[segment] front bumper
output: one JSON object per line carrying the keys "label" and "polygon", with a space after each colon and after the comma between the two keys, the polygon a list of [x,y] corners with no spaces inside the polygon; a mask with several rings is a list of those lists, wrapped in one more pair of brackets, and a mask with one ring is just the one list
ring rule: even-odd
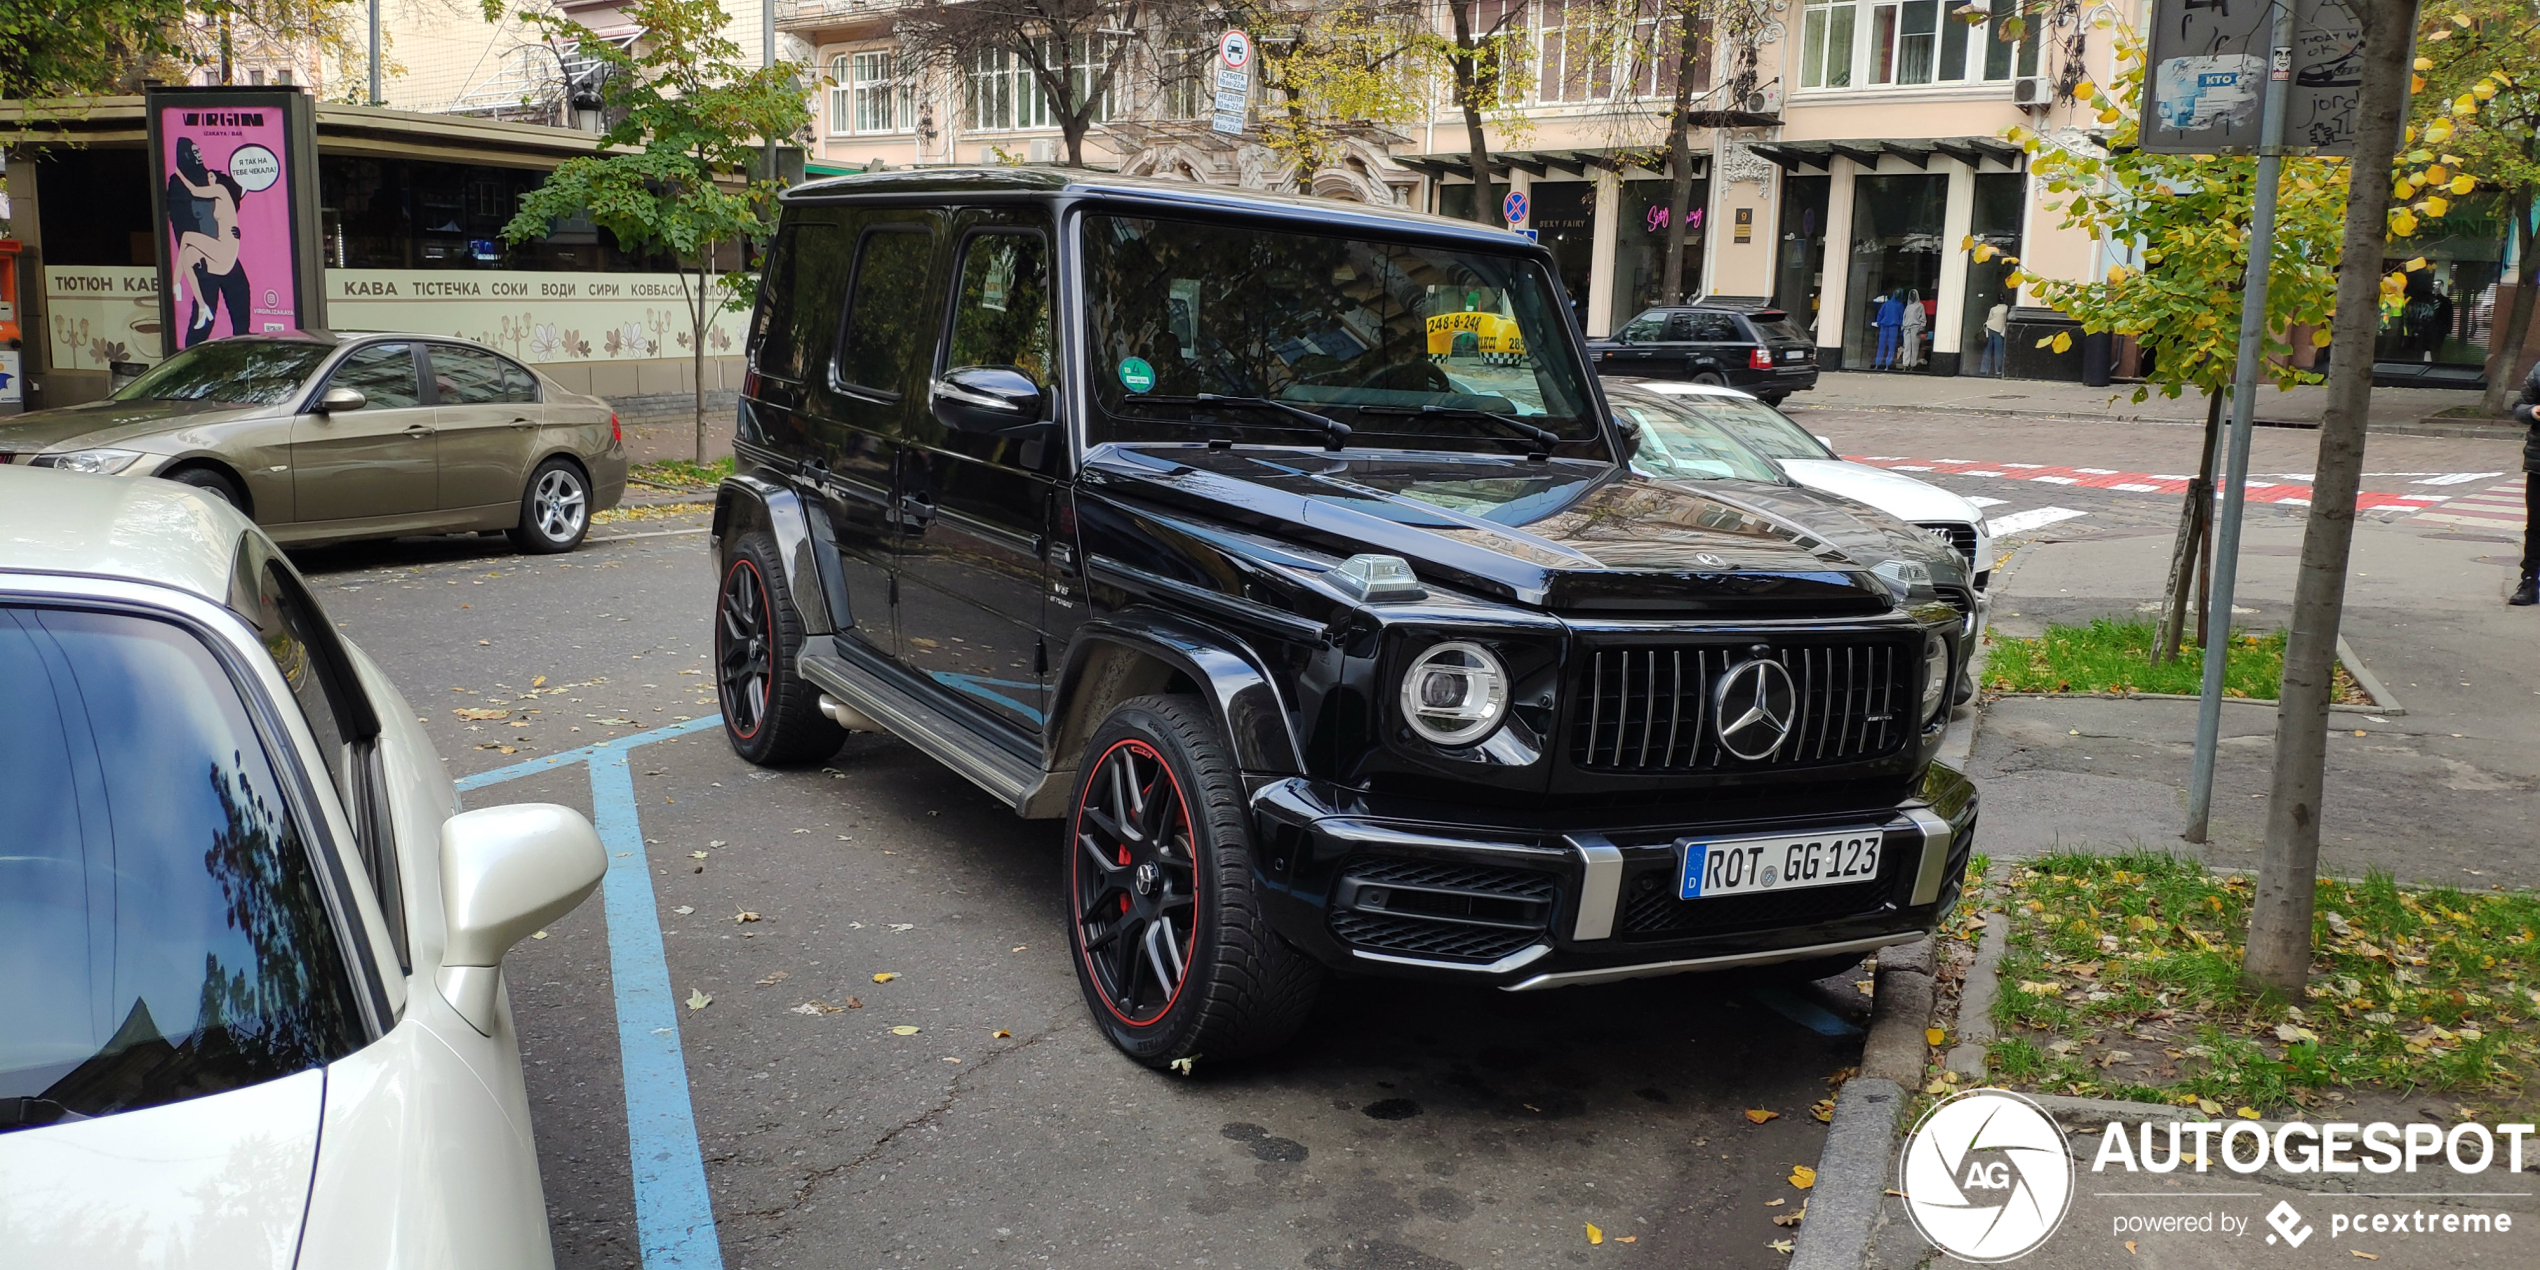
{"label": "front bumper", "polygon": [[[1973,842],[1978,799],[1970,781],[1935,764],[1916,796],[1892,807],[1846,812],[1797,809],[1785,816],[1705,821],[1694,807],[1659,808],[1585,827],[1549,824],[1539,817],[1440,818],[1427,809],[1334,794],[1302,779],[1271,780],[1253,792],[1259,875],[1271,920],[1284,938],[1335,969],[1497,986],[1515,991],[1852,954],[1923,937],[1957,897]],[[1871,825],[1883,831],[1880,871],[1868,882],[1684,901],[1674,895],[1680,837],[1820,832]]]}

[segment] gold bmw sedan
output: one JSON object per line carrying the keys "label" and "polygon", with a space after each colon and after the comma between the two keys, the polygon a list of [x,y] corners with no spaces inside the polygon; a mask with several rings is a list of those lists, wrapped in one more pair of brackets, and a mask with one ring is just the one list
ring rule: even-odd
{"label": "gold bmw sedan", "polygon": [[100,402],[30,413],[0,423],[0,463],[91,473],[162,477],[194,486],[247,512],[278,543],[293,545],[418,534],[503,530],[524,553],[568,552],[582,541],[594,513],[615,506],[623,495],[628,465],[618,418],[605,400],[570,391],[491,349],[444,335],[308,332],[220,339],[183,350]]}

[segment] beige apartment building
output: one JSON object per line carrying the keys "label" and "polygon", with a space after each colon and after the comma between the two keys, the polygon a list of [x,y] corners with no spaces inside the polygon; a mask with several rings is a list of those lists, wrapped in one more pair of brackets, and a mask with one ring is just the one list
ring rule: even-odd
{"label": "beige apartment building", "polygon": [[[1960,0],[1757,0],[1767,7],[1748,76],[1734,74],[1748,50],[1721,41],[1703,78],[1685,276],[1688,292],[1782,309],[1815,334],[1827,366],[2079,378],[2082,346],[2060,355],[2036,346],[2073,323],[2002,282],[2007,265],[1973,262],[1964,243],[1987,241],[2038,273],[2069,278],[2103,270],[2112,258],[2084,234],[2061,229],[2018,148],[1999,139],[2014,124],[2077,145],[2098,125],[2057,87],[2113,74],[2113,26],[2144,21],[2144,0],[2121,0],[2032,14],[2034,29],[2016,44],[1995,39],[1994,21],[1953,18]],[[1534,61],[1531,92],[1489,125],[1494,181],[1527,196],[1524,223],[1554,253],[1584,330],[1605,335],[1659,299],[1671,194],[1660,161],[1667,96],[1654,77],[1585,58],[1582,25],[1565,0],[1533,0],[1519,14]],[[984,52],[957,73],[915,73],[892,30],[896,0],[728,0],[734,41],[755,54],[772,13],[777,57],[803,67],[815,118],[804,148],[813,176],[907,166],[1059,162],[1065,149],[1046,102],[1019,57]],[[1461,117],[1443,105],[1427,120],[1354,129],[1322,170],[1294,172],[1255,135],[1213,132],[1198,84],[1159,86],[1151,73],[1119,81],[1085,146],[1088,165],[1135,175],[1281,190],[1465,216],[1472,210]],[[455,4],[399,20],[389,105],[590,128],[597,122],[576,104],[573,63],[512,24],[494,28]],[[1921,338],[1882,359],[1880,319],[1910,305],[1922,309]],[[635,38],[605,2],[564,5],[606,38]],[[1987,357],[1988,317],[2005,330],[1999,355]],[[1160,42],[1213,44],[1216,32],[1195,30]]]}

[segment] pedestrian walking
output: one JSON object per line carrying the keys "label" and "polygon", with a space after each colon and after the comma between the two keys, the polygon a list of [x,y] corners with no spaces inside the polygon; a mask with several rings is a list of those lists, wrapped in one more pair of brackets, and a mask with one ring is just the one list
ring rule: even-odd
{"label": "pedestrian walking", "polygon": [[2524,464],[2526,491],[2526,533],[2518,586],[2507,602],[2518,607],[2540,604],[2540,365],[2535,365],[2527,377],[2512,411],[2513,417],[2530,429],[2525,445]]}
{"label": "pedestrian walking", "polygon": [[1929,314],[1917,290],[1908,290],[1901,318],[1900,335],[1897,364],[1900,369],[1915,369],[1922,363],[1922,341]]}
{"label": "pedestrian walking", "polygon": [[2008,307],[2007,303],[1997,302],[1990,309],[1984,322],[1985,345],[1978,374],[1998,377],[2003,374]]}
{"label": "pedestrian walking", "polygon": [[1900,288],[1886,296],[1878,305],[1875,318],[1877,342],[1873,366],[1877,371],[1890,369],[1896,357],[1904,310],[1903,290]]}

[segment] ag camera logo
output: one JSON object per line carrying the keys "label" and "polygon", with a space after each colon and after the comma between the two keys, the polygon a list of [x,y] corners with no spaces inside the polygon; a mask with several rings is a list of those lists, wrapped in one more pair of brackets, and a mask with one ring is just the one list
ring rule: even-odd
{"label": "ag camera logo", "polygon": [[1961,1260],[1979,1263],[2007,1262],[2029,1254],[2052,1235],[2066,1215],[2075,1189],[2075,1169],[2061,1130],[2044,1110],[2028,1099],[2000,1089],[1976,1089],[1953,1095],[1927,1113],[1905,1142],[1900,1169],[1908,1213],[1917,1230],[1933,1245]]}

